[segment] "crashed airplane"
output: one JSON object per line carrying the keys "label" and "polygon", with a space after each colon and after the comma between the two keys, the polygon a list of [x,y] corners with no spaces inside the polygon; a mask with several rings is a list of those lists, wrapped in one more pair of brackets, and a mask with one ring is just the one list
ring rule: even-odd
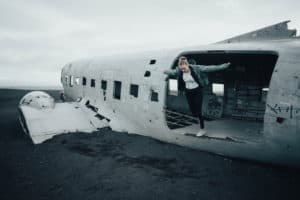
{"label": "crashed airplane", "polygon": [[[120,56],[109,56],[75,61],[67,64],[63,67],[61,74],[61,81],[67,102],[55,102],[53,98],[44,92],[36,91],[26,94],[21,100],[19,106],[20,115],[19,119],[24,130],[30,137],[35,145],[60,134],[74,132],[93,132],[104,127],[110,127],[112,130],[151,137],[166,142],[227,156],[277,164],[299,166],[300,162],[300,41],[296,34],[296,30],[288,29],[289,20],[209,45],[167,50]],[[223,71],[209,73],[210,84],[204,90],[203,111],[206,121],[206,135],[196,136],[199,129],[198,119],[193,117],[189,110],[183,91],[178,90],[177,82],[163,73],[164,70],[176,68],[179,56],[186,56],[190,61],[200,65],[213,65],[230,62],[230,67]]]}

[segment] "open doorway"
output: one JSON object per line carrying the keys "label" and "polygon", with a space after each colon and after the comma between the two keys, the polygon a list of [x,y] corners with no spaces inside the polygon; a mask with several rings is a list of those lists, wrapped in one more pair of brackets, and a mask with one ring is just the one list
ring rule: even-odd
{"label": "open doorway", "polygon": [[[206,125],[207,133],[215,137],[228,137],[226,131],[230,135],[235,134],[243,137],[247,136],[244,132],[258,136],[262,134],[264,116],[266,105],[266,99],[272,74],[278,58],[277,52],[271,51],[208,51],[204,52],[189,52],[182,54],[189,59],[190,64],[207,65],[216,65],[229,62],[231,63],[230,67],[223,71],[214,72],[208,73],[209,81],[209,85],[204,88],[203,95],[203,102],[202,106],[203,114],[206,120]],[[177,81],[171,77],[168,81],[168,89],[165,113],[167,125],[171,129],[186,132],[199,131],[199,123],[197,118],[193,117],[189,109],[184,92],[177,89]],[[172,69],[177,66],[177,60],[175,60]]]}

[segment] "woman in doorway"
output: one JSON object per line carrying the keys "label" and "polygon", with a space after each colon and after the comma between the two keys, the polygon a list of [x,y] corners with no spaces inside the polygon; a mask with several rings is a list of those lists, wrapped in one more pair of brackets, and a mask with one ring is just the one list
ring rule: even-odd
{"label": "woman in doorway", "polygon": [[173,76],[177,77],[178,85],[179,89],[185,91],[185,95],[191,112],[192,112],[193,116],[198,117],[200,122],[200,130],[197,134],[197,136],[201,136],[205,134],[204,125],[204,120],[202,114],[203,89],[203,88],[209,84],[208,77],[206,73],[218,71],[223,70],[229,67],[230,63],[226,63],[218,65],[195,65],[189,64],[188,60],[184,55],[179,58],[177,69],[170,70],[166,70],[163,72],[169,76]]}

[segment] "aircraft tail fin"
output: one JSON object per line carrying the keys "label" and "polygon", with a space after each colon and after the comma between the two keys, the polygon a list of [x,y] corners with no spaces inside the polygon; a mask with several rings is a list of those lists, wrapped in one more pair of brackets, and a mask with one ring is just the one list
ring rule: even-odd
{"label": "aircraft tail fin", "polygon": [[240,35],[221,41],[216,43],[216,44],[229,43],[235,43],[242,42],[255,41],[268,40],[285,39],[298,38],[297,36],[296,38],[297,30],[295,29],[288,29],[288,24],[291,20],[288,20],[269,26],[250,32]]}

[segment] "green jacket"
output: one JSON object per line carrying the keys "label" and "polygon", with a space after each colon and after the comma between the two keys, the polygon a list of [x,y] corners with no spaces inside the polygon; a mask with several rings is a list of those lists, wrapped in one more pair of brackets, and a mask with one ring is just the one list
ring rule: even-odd
{"label": "green jacket", "polygon": [[[223,70],[229,67],[230,63],[223,63],[225,64],[217,65],[195,65],[189,64],[189,66],[191,70],[191,74],[197,83],[202,87],[207,86],[209,83],[208,77],[207,73],[212,72]],[[164,73],[167,74],[167,75],[175,78],[176,77],[179,83],[179,85],[178,83],[179,89],[181,89],[185,83],[183,81],[182,77],[182,73],[178,66],[176,69],[165,70]]]}

